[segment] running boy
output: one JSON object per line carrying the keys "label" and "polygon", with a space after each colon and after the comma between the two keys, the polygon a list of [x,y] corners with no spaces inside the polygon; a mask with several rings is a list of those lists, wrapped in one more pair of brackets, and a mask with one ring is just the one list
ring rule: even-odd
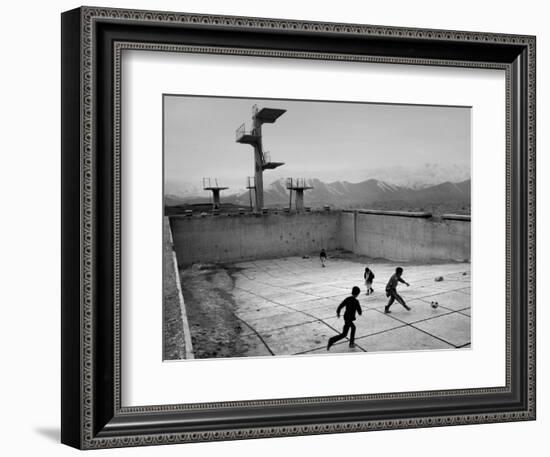
{"label": "running boy", "polygon": [[389,299],[388,303],[385,307],[384,313],[391,313],[390,309],[389,309],[396,299],[406,310],[410,311],[411,309],[405,302],[403,298],[397,293],[397,288],[398,282],[404,283],[408,288],[409,284],[402,278],[403,268],[397,267],[395,273],[390,278],[386,286],[386,295]]}
{"label": "running boy", "polygon": [[337,307],[337,317],[340,318],[340,312],[345,306],[344,319],[344,326],[341,334],[332,337],[328,340],[327,351],[330,350],[331,346],[338,341],[346,337],[350,328],[351,330],[349,348],[355,348],[354,340],[355,338],[356,327],[353,322],[356,318],[356,311],[360,316],[362,313],[362,309],[356,297],[360,294],[360,289],[356,285],[352,289],[352,295],[343,300],[344,301]]}
{"label": "running boy", "polygon": [[366,295],[369,295],[374,292],[373,288],[372,287],[373,281],[375,277],[374,273],[370,270],[368,266],[365,268],[364,275],[365,282],[366,288]]}
{"label": "running boy", "polygon": [[325,267],[326,260],[327,256],[324,248],[322,248],[320,254],[320,259],[322,267]]}

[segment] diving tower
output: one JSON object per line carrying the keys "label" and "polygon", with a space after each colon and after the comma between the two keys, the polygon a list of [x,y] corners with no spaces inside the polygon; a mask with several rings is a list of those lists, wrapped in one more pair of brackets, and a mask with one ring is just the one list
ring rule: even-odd
{"label": "diving tower", "polygon": [[246,125],[244,122],[236,131],[236,142],[252,146],[254,150],[254,171],[255,173],[252,187],[248,187],[250,193],[253,187],[255,196],[254,207],[254,211],[261,211],[264,205],[263,184],[263,172],[266,170],[271,170],[283,165],[283,162],[275,162],[271,160],[271,154],[267,151],[263,151],[262,132],[262,125],[266,123],[272,124],[287,111],[283,109],[271,108],[264,107],[260,109],[255,104],[252,109],[252,126],[250,130],[246,130]]}

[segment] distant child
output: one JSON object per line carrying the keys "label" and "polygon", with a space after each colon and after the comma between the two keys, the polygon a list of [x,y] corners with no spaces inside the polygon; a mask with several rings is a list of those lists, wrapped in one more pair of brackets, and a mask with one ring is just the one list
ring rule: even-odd
{"label": "distant child", "polygon": [[374,292],[373,288],[372,287],[373,281],[375,277],[374,273],[368,268],[370,267],[366,267],[364,273],[364,277],[366,288],[366,295],[369,295]]}
{"label": "distant child", "polygon": [[353,322],[356,318],[356,311],[360,316],[362,313],[362,309],[356,297],[360,294],[360,289],[356,285],[352,289],[352,295],[343,300],[343,302],[337,307],[337,317],[340,318],[340,312],[345,306],[344,319],[344,326],[341,334],[332,337],[328,340],[327,351],[330,350],[331,346],[338,341],[345,338],[347,335],[349,330],[351,329],[350,341],[349,345],[350,349],[355,347],[354,341],[355,337],[356,327]]}
{"label": "distant child", "polygon": [[326,259],[327,259],[327,255],[324,248],[322,248],[320,254],[320,259],[322,267],[325,267]]}
{"label": "distant child", "polygon": [[389,309],[396,299],[406,310],[410,311],[412,308],[408,307],[404,300],[397,292],[397,288],[398,282],[404,283],[408,288],[409,284],[402,278],[403,268],[397,267],[395,273],[390,278],[386,286],[386,296],[390,298],[385,308],[384,313],[391,313],[390,309]]}

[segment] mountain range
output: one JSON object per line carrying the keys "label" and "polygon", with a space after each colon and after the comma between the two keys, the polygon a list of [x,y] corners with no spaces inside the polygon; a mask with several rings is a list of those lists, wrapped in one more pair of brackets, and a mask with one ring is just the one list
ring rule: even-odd
{"label": "mountain range", "polygon": [[[435,205],[453,203],[469,205],[471,192],[471,179],[458,182],[443,182],[439,184],[420,188],[394,185],[378,179],[370,179],[356,183],[341,181],[326,183],[318,179],[313,179],[308,182],[314,187],[305,191],[305,205],[313,207],[328,205],[340,208],[397,202],[416,205],[429,204]],[[289,192],[286,188],[286,183],[285,179],[280,179],[263,188],[265,206],[288,206],[289,198]],[[210,201],[209,196],[187,196],[166,195],[164,203],[168,206],[175,206],[180,204],[203,203]],[[232,194],[222,193],[222,202],[245,207],[249,205],[250,199],[248,191]]]}

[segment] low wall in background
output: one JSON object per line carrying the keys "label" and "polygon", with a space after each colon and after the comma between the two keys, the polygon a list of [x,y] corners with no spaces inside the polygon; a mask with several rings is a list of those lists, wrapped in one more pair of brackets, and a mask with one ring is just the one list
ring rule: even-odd
{"label": "low wall in background", "polygon": [[340,248],[340,212],[322,211],[323,212],[250,214],[238,215],[224,215],[199,217],[171,216],[170,220],[176,253],[179,266],[185,266],[195,263],[223,263],[254,259],[273,258],[318,253],[322,247],[328,250]]}
{"label": "low wall in background", "polygon": [[470,234],[470,216],[445,215],[440,218],[433,218],[430,213],[422,213],[359,210],[341,212],[340,244],[343,249],[374,258],[381,258],[397,261],[423,261],[436,260],[469,261],[471,253]]}
{"label": "low wall in background", "polygon": [[355,211],[327,211],[296,213],[243,214],[239,215],[171,216],[170,220],[178,266],[186,266],[196,263],[225,263],[255,259],[275,258],[288,256],[317,255],[322,247],[328,250],[342,249],[373,258],[382,258],[395,261],[470,261],[470,216],[448,215],[436,218],[429,213],[359,210]]}

